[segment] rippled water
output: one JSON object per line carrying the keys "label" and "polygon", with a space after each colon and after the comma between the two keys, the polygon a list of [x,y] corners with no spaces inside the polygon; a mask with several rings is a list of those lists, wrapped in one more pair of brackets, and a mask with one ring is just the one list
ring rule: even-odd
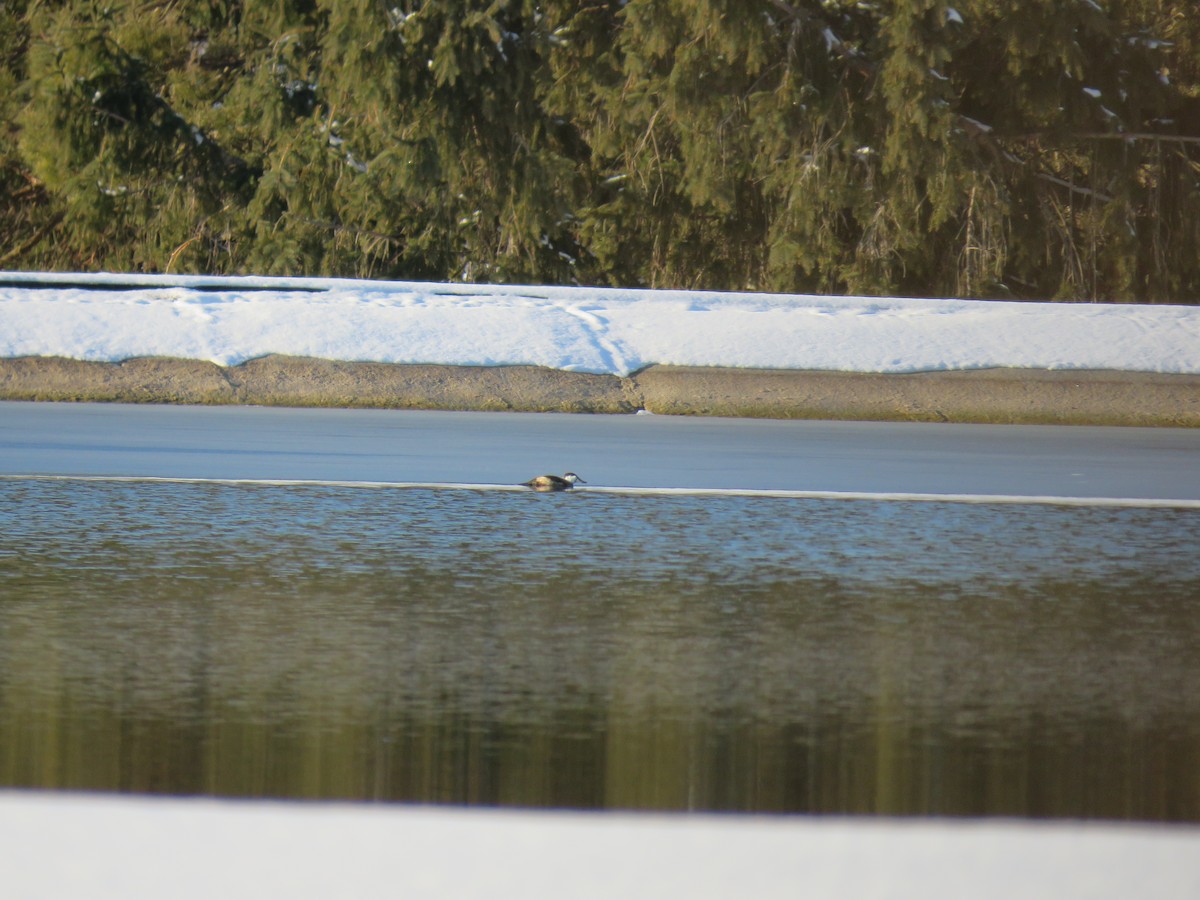
{"label": "rippled water", "polygon": [[39,481],[0,481],[0,784],[250,796],[339,797],[538,806],[1021,815],[1200,820],[1200,511],[712,497]]}

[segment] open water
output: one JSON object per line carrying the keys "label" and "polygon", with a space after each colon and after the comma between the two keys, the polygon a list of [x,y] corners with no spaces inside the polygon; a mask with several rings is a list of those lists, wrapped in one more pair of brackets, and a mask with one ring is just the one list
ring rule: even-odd
{"label": "open water", "polygon": [[338,798],[547,807],[1032,816],[1200,821],[1200,510],[590,493],[547,495],[506,491],[31,480],[0,481],[0,785],[252,797]]}

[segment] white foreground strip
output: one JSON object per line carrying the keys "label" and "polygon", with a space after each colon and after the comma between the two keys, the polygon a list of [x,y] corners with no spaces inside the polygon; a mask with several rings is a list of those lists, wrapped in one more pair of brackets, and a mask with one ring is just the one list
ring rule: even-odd
{"label": "white foreground strip", "polygon": [[801,897],[1068,900],[1075,898],[1194,898],[1200,896],[1200,828],[1183,827],[973,820],[948,820],[537,812],[383,805],[184,799],[0,792],[0,860],[5,896],[16,898],[198,898],[285,897],[289,900],[388,897],[503,898],[794,898]]}
{"label": "white foreground strip", "polygon": [[[719,496],[815,500],[1030,505],[1087,507],[1200,509],[1200,499],[1089,497],[1034,495],[972,494],[893,492],[869,492],[767,489],[588,486],[574,488],[570,493],[660,496]],[[27,474],[0,474],[0,481],[51,481],[117,483],[144,483],[233,486],[330,487],[364,489],[402,489],[490,491],[531,493],[530,489],[521,485],[438,482],[394,482],[304,479],[205,478],[162,476]]]}

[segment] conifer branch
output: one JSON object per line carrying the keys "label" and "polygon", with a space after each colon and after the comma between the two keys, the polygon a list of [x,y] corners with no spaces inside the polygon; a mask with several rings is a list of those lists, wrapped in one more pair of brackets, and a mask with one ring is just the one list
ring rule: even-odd
{"label": "conifer branch", "polygon": [[854,71],[866,78],[874,77],[878,71],[878,66],[863,56],[859,50],[846,42],[834,31],[834,24],[823,11],[803,9],[785,0],[767,0],[770,4],[783,13],[796,24],[799,29],[814,23],[820,28],[830,50],[837,50],[836,55],[848,63]]}

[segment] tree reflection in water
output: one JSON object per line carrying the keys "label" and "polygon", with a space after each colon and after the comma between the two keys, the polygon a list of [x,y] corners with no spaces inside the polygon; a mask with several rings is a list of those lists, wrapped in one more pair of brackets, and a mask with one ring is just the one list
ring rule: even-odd
{"label": "tree reflection in water", "polygon": [[1181,511],[594,495],[547,498],[508,493],[180,485],[0,483],[0,509],[13,524],[0,539],[0,783],[6,785],[234,796],[332,798],[556,807],[1049,816],[1200,821],[1200,561],[1200,513]]}

